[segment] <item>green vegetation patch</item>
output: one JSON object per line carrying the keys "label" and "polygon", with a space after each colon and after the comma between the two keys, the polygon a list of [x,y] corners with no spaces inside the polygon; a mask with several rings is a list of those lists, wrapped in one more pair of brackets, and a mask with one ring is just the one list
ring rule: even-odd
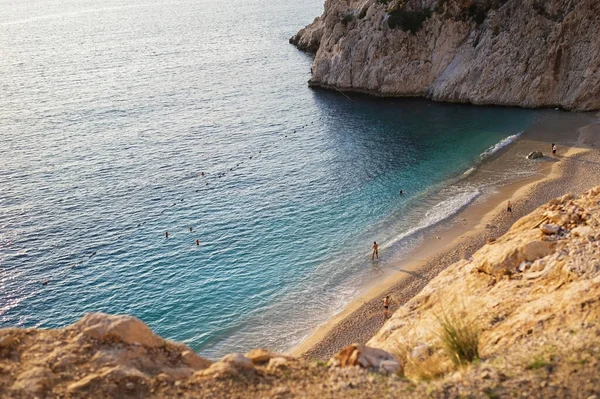
{"label": "green vegetation patch", "polygon": [[388,14],[388,26],[391,28],[399,28],[406,32],[410,31],[413,35],[422,28],[424,21],[430,18],[432,14],[430,8],[422,8],[424,9],[413,11],[399,8],[392,11]]}
{"label": "green vegetation patch", "polygon": [[481,25],[487,18],[490,11],[498,9],[504,5],[508,0],[472,0],[469,6],[462,10],[460,18],[461,20],[466,21],[473,20],[477,25]]}
{"label": "green vegetation patch", "polygon": [[355,16],[353,12],[348,12],[342,17],[341,22],[344,26],[351,22],[355,19]]}
{"label": "green vegetation patch", "polygon": [[527,364],[525,368],[528,370],[535,370],[552,366],[552,363],[547,361],[546,360],[543,356],[536,356],[532,361]]}

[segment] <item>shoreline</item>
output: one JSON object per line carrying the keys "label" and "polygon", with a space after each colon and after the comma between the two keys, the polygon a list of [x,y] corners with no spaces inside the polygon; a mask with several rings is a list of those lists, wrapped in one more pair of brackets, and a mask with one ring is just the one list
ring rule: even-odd
{"label": "shoreline", "polygon": [[[516,220],[553,198],[569,192],[586,189],[574,179],[565,179],[572,176],[571,169],[578,170],[582,166],[576,160],[582,158],[600,158],[596,151],[589,151],[596,145],[600,146],[600,133],[600,124],[589,119],[588,124],[577,125],[570,123],[570,129],[564,130],[558,135],[539,133],[520,139],[508,147],[505,151],[522,152],[533,145],[547,147],[551,141],[557,142],[562,149],[556,157],[544,157],[537,173],[498,187],[496,191],[479,201],[475,201],[464,208],[426,233],[426,239],[410,256],[394,265],[398,271],[378,281],[374,281],[362,290],[360,294],[346,305],[342,311],[334,315],[325,323],[319,326],[304,340],[287,352],[292,355],[307,358],[326,359],[342,347],[355,342],[365,343],[384,325],[382,303],[383,296],[390,294],[392,301],[390,308],[391,313],[415,296],[437,274],[460,259],[467,258],[481,247],[487,240],[504,234]],[[513,204],[513,213],[510,218],[506,218],[504,205],[509,198]],[[600,176],[595,181],[600,185]]]}

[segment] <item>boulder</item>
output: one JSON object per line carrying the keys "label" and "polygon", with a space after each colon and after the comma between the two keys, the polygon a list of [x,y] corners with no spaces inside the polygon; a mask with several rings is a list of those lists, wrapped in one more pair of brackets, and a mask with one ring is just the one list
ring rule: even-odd
{"label": "boulder", "polygon": [[588,238],[594,234],[594,231],[590,226],[584,225],[574,228],[571,232],[571,234],[576,237]]}
{"label": "boulder", "polygon": [[284,357],[275,357],[270,359],[267,368],[271,370],[273,370],[287,367],[288,361],[288,359]]}
{"label": "boulder", "polygon": [[251,360],[255,364],[263,364],[269,362],[271,358],[281,357],[285,356],[268,351],[264,349],[254,349],[246,353],[245,357]]}
{"label": "boulder", "polygon": [[184,363],[189,367],[196,370],[199,370],[207,368],[213,363],[199,356],[194,352],[190,350],[187,350],[182,352],[181,356]]}
{"label": "boulder", "polygon": [[543,157],[543,153],[540,151],[533,151],[528,154],[526,158],[529,159],[536,159],[541,158]]}
{"label": "boulder", "polygon": [[540,228],[544,234],[550,235],[557,234],[560,230],[560,226],[553,224],[542,224],[540,227]]}
{"label": "boulder", "polygon": [[523,236],[524,240],[505,241],[499,245],[497,244],[493,246],[487,245],[480,249],[474,256],[477,261],[476,266],[476,270],[493,276],[499,276],[514,273],[522,262],[533,262],[548,255],[552,252],[552,245],[550,242],[534,239],[533,234],[528,237]]}
{"label": "boulder", "polygon": [[251,360],[241,354],[233,353],[234,354],[229,354],[225,356],[220,361],[226,363],[233,365],[236,369],[245,370],[249,370],[255,368]]}
{"label": "boulder", "polygon": [[333,367],[343,367],[358,366],[367,369],[373,370],[385,374],[392,373],[403,374],[403,368],[397,357],[390,353],[381,349],[373,348],[358,344],[352,344],[344,348],[334,355],[329,361],[329,365]]}
{"label": "boulder", "polygon": [[81,320],[74,324],[72,328],[80,331],[83,335],[101,340],[115,340],[130,344],[139,344],[150,348],[163,346],[165,341],[161,338],[152,332],[152,330],[140,320],[131,316],[119,315],[117,316],[100,313],[86,314]]}
{"label": "boulder", "polygon": [[238,375],[239,371],[230,363],[220,361],[214,363],[208,368],[194,373],[194,377],[206,378],[204,377],[215,378],[220,378],[234,376]]}
{"label": "boulder", "polygon": [[251,360],[240,354],[234,353],[225,356],[219,361],[211,364],[208,368],[198,371],[193,375],[197,377],[205,377],[218,378],[237,375],[243,372],[254,372],[254,365]]}
{"label": "boulder", "polygon": [[120,365],[113,367],[107,367],[102,369],[96,373],[91,373],[79,380],[69,385],[67,389],[71,392],[82,391],[86,390],[94,386],[111,386],[115,385],[120,386],[125,386],[129,383],[140,385],[147,385],[148,381],[148,376],[135,368]]}

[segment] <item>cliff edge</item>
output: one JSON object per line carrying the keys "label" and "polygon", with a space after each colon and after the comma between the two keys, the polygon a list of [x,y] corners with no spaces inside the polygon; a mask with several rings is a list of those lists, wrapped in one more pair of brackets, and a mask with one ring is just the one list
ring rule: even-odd
{"label": "cliff edge", "polygon": [[326,0],[323,14],[289,40],[299,48],[315,54],[309,85],[388,96],[420,96],[438,101],[530,107],[560,107],[567,110],[586,111],[600,109],[600,3],[594,0],[335,0]]}

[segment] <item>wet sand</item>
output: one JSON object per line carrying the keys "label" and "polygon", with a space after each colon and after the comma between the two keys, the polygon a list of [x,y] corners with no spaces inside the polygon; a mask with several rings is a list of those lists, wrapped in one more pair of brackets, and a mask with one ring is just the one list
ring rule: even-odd
{"label": "wet sand", "polygon": [[[480,166],[469,178],[477,181],[477,174],[506,172],[507,160],[515,160],[514,156],[523,157],[535,148],[549,153],[550,143],[556,142],[559,148],[555,157],[546,155],[542,160],[531,161],[531,167],[537,169],[533,175],[501,186],[494,192],[468,206],[454,216],[427,232],[424,242],[420,247],[394,267],[397,271],[383,280],[366,288],[365,292],[301,343],[290,351],[291,354],[309,359],[327,359],[340,348],[352,343],[366,343],[384,324],[382,300],[385,295],[390,295],[392,299],[390,309],[391,313],[411,299],[433,278],[446,267],[463,258],[468,258],[491,238],[499,237],[506,232],[515,221],[553,198],[569,193],[580,193],[600,183],[600,113],[575,116],[569,115],[560,124],[553,120],[538,126],[525,134],[511,146]],[[513,206],[513,214],[507,214],[505,204],[510,199]]]}

